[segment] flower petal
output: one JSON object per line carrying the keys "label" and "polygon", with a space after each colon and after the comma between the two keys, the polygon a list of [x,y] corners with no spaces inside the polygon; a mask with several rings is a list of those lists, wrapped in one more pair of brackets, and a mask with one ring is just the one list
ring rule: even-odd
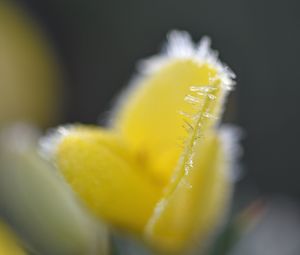
{"label": "flower petal", "polygon": [[187,34],[174,32],[169,37],[169,42],[166,53],[147,62],[146,66],[130,88],[122,97],[113,117],[112,125],[120,134],[131,149],[145,170],[149,172],[163,184],[167,183],[177,163],[188,134],[187,130],[193,125],[195,115],[200,107],[209,99],[211,106],[210,112],[202,112],[203,116],[207,118],[207,124],[212,125],[216,122],[220,114],[225,94],[232,82],[229,74],[218,60],[215,54],[208,48],[207,39],[201,42],[198,48],[194,47]]}
{"label": "flower petal", "polygon": [[135,231],[141,231],[152,212],[154,206],[160,196],[161,192],[160,188],[155,185],[150,178],[142,173],[123,146],[121,141],[112,133],[96,127],[81,127],[68,128],[67,130],[57,143],[54,155],[55,161],[58,167],[75,192],[79,195],[88,207],[98,216],[107,220],[114,225]]}
{"label": "flower petal", "polygon": [[203,241],[210,236],[223,219],[225,208],[230,198],[232,182],[228,172],[229,164],[224,147],[218,135],[211,132],[205,138],[195,142],[192,150],[187,150],[183,160],[173,180],[167,187],[168,190],[165,196],[158,204],[153,215],[147,225],[145,234],[148,241],[161,250],[167,253],[179,253],[185,249],[191,248],[191,244],[199,243],[203,246]]}

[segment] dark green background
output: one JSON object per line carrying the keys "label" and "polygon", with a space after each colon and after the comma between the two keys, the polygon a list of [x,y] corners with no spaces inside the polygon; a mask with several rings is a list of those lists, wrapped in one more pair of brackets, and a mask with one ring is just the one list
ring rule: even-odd
{"label": "dark green background", "polygon": [[299,69],[300,35],[299,0],[227,0],[197,0],[172,0],[135,0],[131,1],[117,0],[18,0],[31,10],[48,33],[62,60],[66,72],[68,97],[65,102],[65,122],[81,121],[79,122],[94,123],[104,119],[115,95],[126,84],[134,70],[136,61],[157,52],[167,32],[174,28],[188,30],[197,41],[203,35],[210,35],[213,40],[213,47],[221,51],[221,58],[236,72],[238,85],[230,100],[228,119],[232,120],[246,131],[246,137],[243,142],[245,151],[243,165],[246,173],[239,187],[251,187],[265,193],[286,193],[300,197],[300,157],[299,152],[300,132],[300,73]]}

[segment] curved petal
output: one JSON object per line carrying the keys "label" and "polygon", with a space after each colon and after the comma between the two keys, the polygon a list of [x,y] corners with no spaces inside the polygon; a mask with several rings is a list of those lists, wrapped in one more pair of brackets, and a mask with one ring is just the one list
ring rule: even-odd
{"label": "curved petal", "polygon": [[154,206],[161,194],[161,190],[146,176],[141,172],[126,150],[121,141],[112,133],[99,128],[87,127],[82,126],[66,129],[56,143],[56,148],[54,154],[54,158],[58,167],[68,182],[89,208],[99,217],[107,220],[114,225],[135,231],[141,231],[152,212]]}
{"label": "curved petal", "polygon": [[185,159],[180,166],[179,170],[173,180],[168,187],[168,191],[164,198],[159,202],[151,218],[146,227],[145,234],[147,240],[155,246],[166,253],[179,253],[188,248],[192,248],[190,244],[200,243],[203,246],[203,241],[208,238],[220,223],[224,216],[224,212],[228,203],[231,194],[232,182],[228,172],[229,167],[226,153],[218,135],[214,133],[206,134],[206,139],[196,141],[192,148],[186,151]]}
{"label": "curved petal", "polygon": [[147,170],[163,184],[167,183],[182,151],[188,132],[185,131],[193,125],[195,115],[200,107],[208,102],[207,97],[212,105],[209,112],[203,112],[203,116],[207,118],[207,123],[209,127],[217,121],[225,95],[232,82],[229,74],[217,59],[215,53],[209,49],[207,38],[203,40],[197,48],[192,44],[187,34],[183,33],[173,32],[169,37],[166,53],[147,62],[139,76],[135,79],[134,83],[121,99],[113,117],[112,126],[117,130],[136,156],[146,172]]}

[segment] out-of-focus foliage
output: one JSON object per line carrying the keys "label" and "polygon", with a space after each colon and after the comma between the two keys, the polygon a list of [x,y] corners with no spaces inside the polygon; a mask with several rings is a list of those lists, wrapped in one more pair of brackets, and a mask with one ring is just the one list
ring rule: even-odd
{"label": "out-of-focus foliage", "polygon": [[37,254],[50,255],[55,254],[59,255],[90,254],[106,254],[108,246],[106,229],[102,224],[95,220],[84,210],[73,196],[71,191],[61,178],[54,167],[37,153],[37,137],[34,129],[24,126],[17,126],[11,127],[1,133],[0,140],[0,213],[14,228],[30,250]]}

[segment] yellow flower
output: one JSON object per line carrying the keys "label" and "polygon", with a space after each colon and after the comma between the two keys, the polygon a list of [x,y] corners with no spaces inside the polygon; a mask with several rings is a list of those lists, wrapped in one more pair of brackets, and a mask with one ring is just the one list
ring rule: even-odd
{"label": "yellow flower", "polygon": [[218,60],[216,52],[210,49],[208,38],[202,39],[199,45],[193,45],[187,32],[174,32],[169,34],[167,46],[164,53],[143,62],[140,66],[140,74],[135,77],[132,83],[120,98],[112,114],[109,128],[102,128],[93,126],[75,125],[58,128],[58,131],[42,140],[43,149],[50,155],[65,178],[84,203],[93,213],[113,226],[136,234],[157,250],[164,253],[180,253],[196,242],[206,240],[221,222],[229,202],[232,186],[230,171],[231,157],[228,144],[232,142],[228,135],[228,130],[219,128],[219,121],[223,108],[223,103],[228,91],[232,88],[234,76],[231,71]]}

